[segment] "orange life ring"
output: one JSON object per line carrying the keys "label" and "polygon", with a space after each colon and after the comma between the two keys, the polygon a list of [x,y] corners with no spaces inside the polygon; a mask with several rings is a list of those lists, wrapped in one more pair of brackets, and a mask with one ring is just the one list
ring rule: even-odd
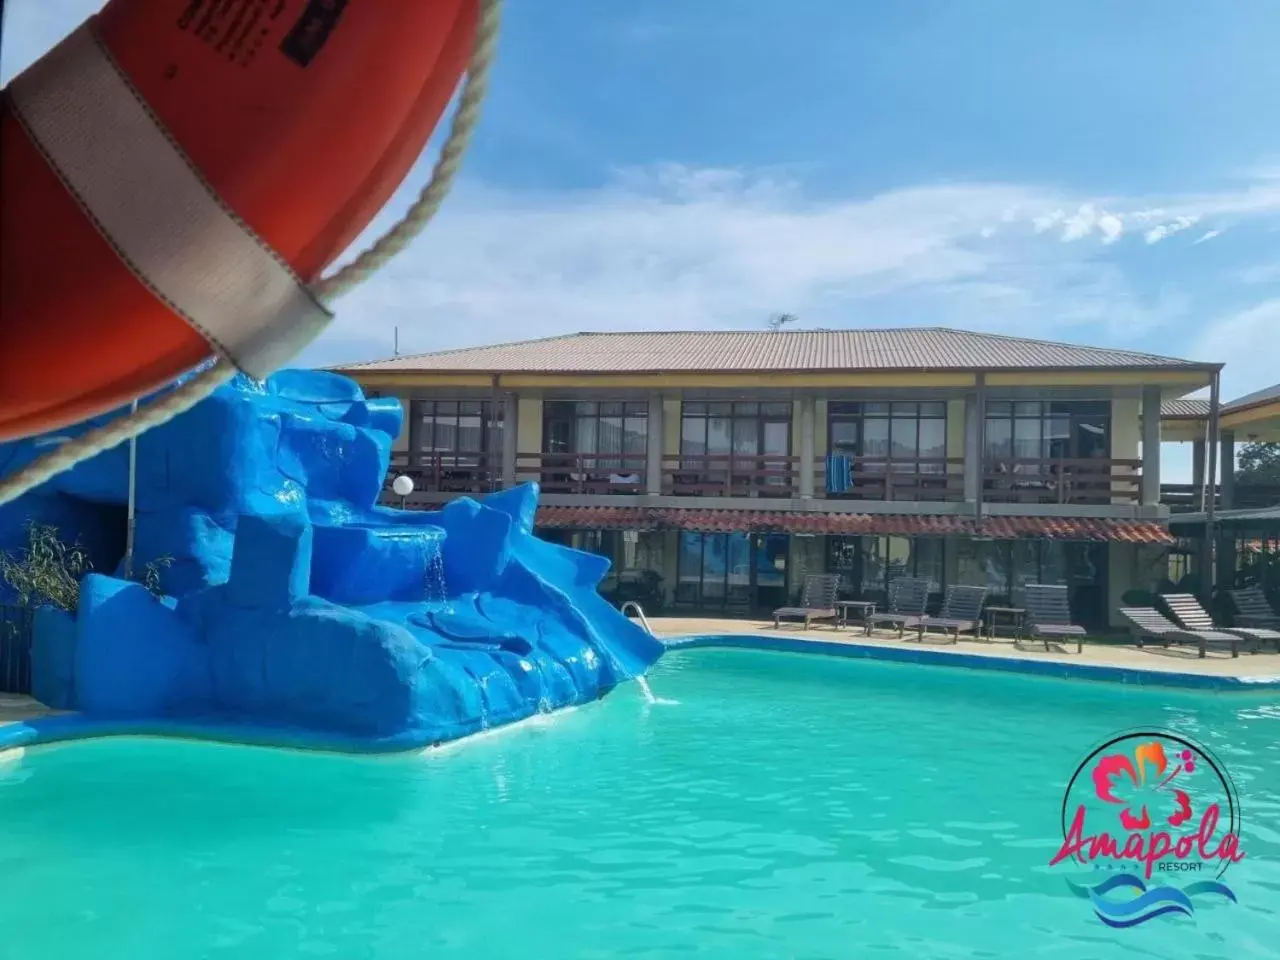
{"label": "orange life ring", "polygon": [[33,435],[108,411],[171,380],[216,352],[250,373],[264,375],[323,327],[329,315],[307,294],[307,286],[353,241],[390,197],[423,149],[460,80],[475,36],[479,0],[115,0],[10,84],[0,110],[0,441]]}

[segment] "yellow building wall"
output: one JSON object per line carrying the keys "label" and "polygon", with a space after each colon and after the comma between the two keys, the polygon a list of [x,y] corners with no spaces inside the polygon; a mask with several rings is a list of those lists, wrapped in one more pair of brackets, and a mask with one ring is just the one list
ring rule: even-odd
{"label": "yellow building wall", "polygon": [[961,399],[951,399],[947,401],[946,422],[946,457],[951,458],[964,458],[965,400]]}
{"label": "yellow building wall", "polygon": [[663,431],[663,456],[677,456],[680,452],[681,424],[681,401],[679,397],[666,396],[663,401],[662,422],[661,427]]}
{"label": "yellow building wall", "polygon": [[401,404],[403,412],[402,422],[400,432],[393,443],[392,452],[407,452],[409,448],[411,409],[410,397],[406,394],[397,394],[383,393],[387,397],[394,396]]}
{"label": "yellow building wall", "polygon": [[[1139,398],[1116,398],[1111,401],[1111,455],[1113,459],[1139,459],[1141,432],[1141,406]],[[1113,501],[1119,503],[1129,503],[1135,491],[1132,484],[1127,484],[1123,490],[1112,489],[1120,495]],[[1133,471],[1116,468],[1114,474],[1132,473]]]}
{"label": "yellow building wall", "polygon": [[[540,394],[531,396],[520,394],[518,398],[518,407],[516,445],[516,454],[532,454],[541,452],[543,420],[543,400]],[[534,461],[518,461],[517,480],[534,480],[538,478]]]}
{"label": "yellow building wall", "polygon": [[1112,399],[1111,404],[1111,455],[1113,459],[1138,459],[1141,436],[1140,399],[1127,397]]}

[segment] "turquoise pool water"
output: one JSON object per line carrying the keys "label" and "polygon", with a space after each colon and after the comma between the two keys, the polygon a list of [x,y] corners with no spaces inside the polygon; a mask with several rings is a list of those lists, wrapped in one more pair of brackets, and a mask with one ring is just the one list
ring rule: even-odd
{"label": "turquoise pool water", "polygon": [[[648,705],[632,685],[589,707],[424,756],[370,760],[162,740],[116,739],[35,749],[0,772],[0,957],[68,958],[581,958],[678,956],[840,958],[1275,958],[1280,921],[1280,697],[1188,694],[954,670],[748,651],[700,650],[671,654],[653,672],[654,692],[679,703]],[[1227,875],[1240,901],[1126,930],[1106,929],[1045,863],[1056,849],[1063,782],[1093,742],[1118,730],[1156,723],[1189,734],[1216,750],[1235,778],[1244,811],[1244,860]]]}

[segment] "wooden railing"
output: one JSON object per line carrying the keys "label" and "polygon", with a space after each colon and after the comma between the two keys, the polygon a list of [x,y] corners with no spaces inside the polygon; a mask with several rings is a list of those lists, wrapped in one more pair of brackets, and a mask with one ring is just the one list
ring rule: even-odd
{"label": "wooden railing", "polygon": [[1141,460],[1129,460],[1094,458],[1078,459],[1056,458],[1052,459],[1029,459],[987,460],[984,478],[983,500],[990,502],[1090,505],[1139,502],[1141,493]]}
{"label": "wooden railing", "polygon": [[389,471],[384,481],[384,495],[392,498],[391,485],[396,476],[406,475],[414,479],[415,493],[434,492],[481,494],[501,487],[501,467],[489,454],[476,452],[418,453],[414,464],[404,452],[396,452],[392,457]]}
{"label": "wooden railing", "polygon": [[[1237,482],[1232,489],[1230,509],[1261,509],[1280,505],[1280,484],[1245,484]],[[1161,503],[1169,507],[1172,513],[1201,511],[1202,507],[1199,490],[1192,484],[1161,484]],[[1219,486],[1212,490],[1216,509],[1225,509]]]}
{"label": "wooden railing", "polygon": [[680,496],[699,496],[788,498],[794,496],[798,487],[796,473],[800,458],[786,455],[757,455],[711,454],[668,456],[663,457],[662,477],[664,494]]}
{"label": "wooden railing", "polygon": [[565,494],[641,494],[645,492],[646,455],[592,454],[517,453],[515,473],[518,481],[536,480],[544,493]]}
{"label": "wooden railing", "polygon": [[830,499],[945,502],[964,500],[963,458],[930,457],[887,461],[884,457],[862,456],[847,456],[851,468],[848,489],[842,489],[839,482],[829,487],[827,473],[828,457],[818,458],[815,492]]}

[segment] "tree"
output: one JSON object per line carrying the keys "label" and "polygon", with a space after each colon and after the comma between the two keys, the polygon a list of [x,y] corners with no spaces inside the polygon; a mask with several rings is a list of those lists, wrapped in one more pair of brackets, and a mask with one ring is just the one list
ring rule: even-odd
{"label": "tree", "polygon": [[1244,444],[1239,452],[1236,479],[1238,483],[1248,485],[1280,485],[1280,443],[1253,442]]}

